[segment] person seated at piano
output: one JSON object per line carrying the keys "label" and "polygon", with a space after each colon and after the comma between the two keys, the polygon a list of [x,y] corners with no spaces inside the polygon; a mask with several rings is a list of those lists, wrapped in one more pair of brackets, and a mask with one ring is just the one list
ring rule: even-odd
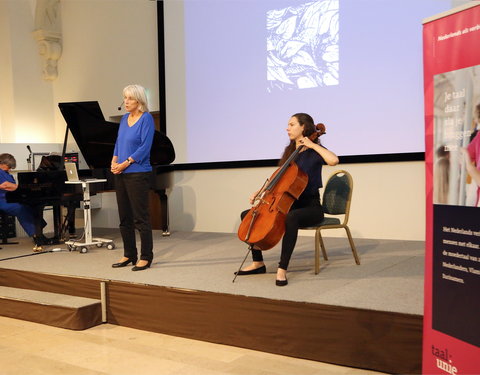
{"label": "person seated at piano", "polygon": [[4,153],[0,155],[0,210],[8,214],[16,217],[23,228],[28,235],[33,238],[34,244],[33,251],[43,251],[42,246],[44,243],[44,238],[41,232],[46,223],[36,213],[32,207],[18,203],[8,203],[6,200],[6,192],[17,190],[18,186],[14,178],[9,172],[11,170],[16,168],[16,160],[12,154]]}
{"label": "person seated at piano", "polygon": [[[150,267],[153,257],[153,239],[149,215],[149,193],[150,185],[149,181],[152,168],[150,161],[150,153],[155,129],[153,117],[148,111],[147,99],[144,87],[137,85],[129,85],[123,89],[124,105],[127,113],[122,117],[111,163],[111,170],[115,177],[115,188],[120,221],[119,226],[124,246],[124,257],[117,263],[112,264],[113,268],[124,267],[131,263],[134,265],[132,271],[139,271]],[[139,230],[141,243],[140,260],[138,256],[135,234],[135,229]]]}

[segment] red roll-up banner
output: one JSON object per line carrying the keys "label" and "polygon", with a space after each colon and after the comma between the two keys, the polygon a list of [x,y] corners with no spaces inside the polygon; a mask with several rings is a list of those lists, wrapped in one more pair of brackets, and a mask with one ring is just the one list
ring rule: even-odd
{"label": "red roll-up banner", "polygon": [[480,5],[476,2],[424,21],[423,31],[426,146],[426,245],[423,368],[423,374],[480,374],[480,144]]}

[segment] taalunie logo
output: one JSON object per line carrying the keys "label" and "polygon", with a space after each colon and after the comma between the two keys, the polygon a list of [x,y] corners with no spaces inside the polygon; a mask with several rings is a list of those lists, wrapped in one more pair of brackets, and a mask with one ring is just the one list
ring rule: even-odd
{"label": "taalunie logo", "polygon": [[432,345],[432,353],[435,358],[437,368],[444,371],[449,374],[453,375],[457,375],[458,369],[453,364],[452,356],[449,352],[447,348],[443,349],[438,348]]}

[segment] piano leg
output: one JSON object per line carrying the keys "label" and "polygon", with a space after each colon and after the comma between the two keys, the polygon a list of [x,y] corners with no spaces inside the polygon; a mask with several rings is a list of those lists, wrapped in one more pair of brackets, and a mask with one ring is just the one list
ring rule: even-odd
{"label": "piano leg", "polygon": [[75,237],[76,233],[75,220],[75,211],[78,205],[79,208],[78,202],[74,201],[70,201],[66,206],[67,210],[66,221],[66,226],[68,229],[69,237],[71,238]]}
{"label": "piano leg", "polygon": [[35,231],[35,236],[39,237],[43,235],[44,222],[43,217],[44,206],[43,205],[39,205],[37,206],[33,206],[34,213]]}
{"label": "piano leg", "polygon": [[168,201],[168,197],[165,189],[160,189],[162,190],[155,190],[155,191],[159,198],[160,202],[161,227],[162,231],[162,236],[170,236],[169,227],[169,222]]}
{"label": "piano leg", "polygon": [[60,205],[55,205],[52,207],[53,211],[53,215],[54,233],[52,244],[54,243],[58,243],[60,242],[61,234],[60,236],[62,224],[61,207]]}

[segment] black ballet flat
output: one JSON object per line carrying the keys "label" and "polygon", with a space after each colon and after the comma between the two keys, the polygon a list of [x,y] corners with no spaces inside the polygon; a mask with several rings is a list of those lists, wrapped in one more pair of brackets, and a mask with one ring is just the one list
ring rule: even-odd
{"label": "black ballet flat", "polygon": [[150,267],[150,266],[152,262],[152,260],[149,260],[147,264],[143,266],[137,266],[135,265],[132,269],[132,271],[139,271],[144,270]]}
{"label": "black ballet flat", "polygon": [[127,259],[129,260],[125,260],[127,261],[112,264],[113,269],[114,268],[118,268],[125,267],[129,264],[132,263],[132,264],[136,264],[137,260],[135,259]]}
{"label": "black ballet flat", "polygon": [[49,239],[42,234],[40,235],[33,235],[33,241],[35,245],[35,246],[39,247],[50,244],[49,243]]}
{"label": "black ballet flat", "polygon": [[288,281],[287,279],[283,280],[280,280],[276,279],[276,286],[284,286],[288,285]]}
{"label": "black ballet flat", "polygon": [[266,273],[266,267],[265,265],[258,268],[251,270],[246,271],[240,270],[239,271],[234,273],[235,274],[239,276],[245,275],[262,274]]}

